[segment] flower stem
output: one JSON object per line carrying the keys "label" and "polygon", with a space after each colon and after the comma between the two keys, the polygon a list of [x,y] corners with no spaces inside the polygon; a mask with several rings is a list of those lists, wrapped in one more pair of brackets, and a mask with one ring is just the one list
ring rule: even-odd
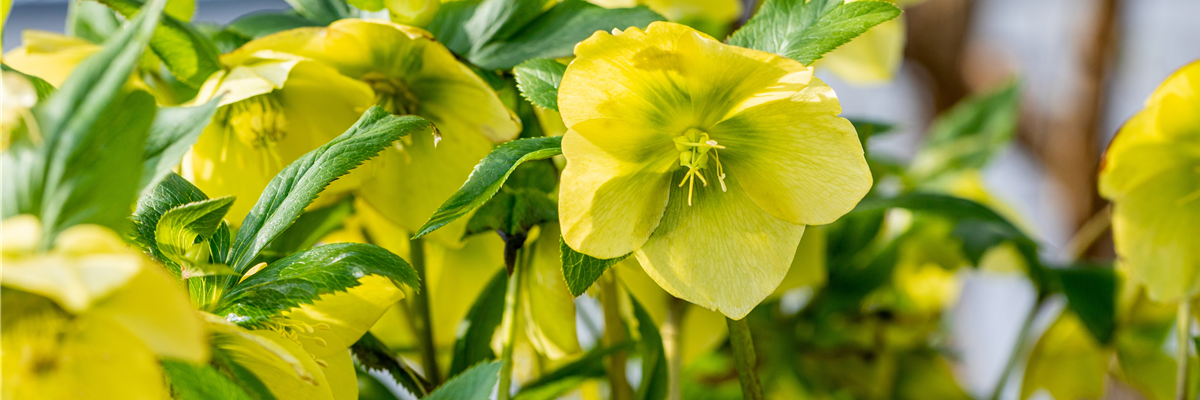
{"label": "flower stem", "polygon": [[420,283],[426,287],[414,294],[413,302],[416,315],[415,328],[417,337],[421,348],[422,366],[427,380],[435,387],[440,384],[441,379],[436,357],[436,349],[433,337],[432,317],[429,302],[429,289],[427,285],[423,239],[411,239],[409,243],[410,247],[410,261],[417,274]]}
{"label": "flower stem", "polygon": [[1028,344],[1030,332],[1037,316],[1041,310],[1045,300],[1043,297],[1039,297],[1030,311],[1025,318],[1018,332],[1017,339],[1001,374],[994,388],[990,397],[991,400],[999,400],[1010,377],[1022,357]]}
{"label": "flower stem", "polygon": [[727,318],[729,337],[733,351],[735,362],[742,390],[744,400],[760,400],[764,399],[763,390],[757,372],[757,361],[750,330],[746,319],[736,320]]}
{"label": "flower stem", "polygon": [[1190,331],[1191,325],[1190,310],[1191,300],[1185,298],[1179,302],[1176,325],[1177,343],[1177,365],[1175,398],[1178,400],[1187,400],[1188,387],[1190,348]]}
{"label": "flower stem", "polygon": [[673,296],[668,296],[666,319],[662,331],[664,350],[668,363],[668,400],[682,400],[681,383],[682,354],[681,350],[682,320],[687,304],[686,302]]}
{"label": "flower stem", "polygon": [[[603,338],[606,346],[613,346],[625,343],[627,334],[625,326],[620,316],[619,295],[617,288],[616,278],[614,269],[610,269],[600,279],[603,298],[603,308],[605,323],[605,332]],[[626,374],[626,354],[624,350],[613,352],[609,357],[607,370],[612,388],[611,400],[628,400],[633,398],[632,388],[629,386]]]}
{"label": "flower stem", "polygon": [[509,263],[506,256],[506,266],[510,272],[506,288],[502,328],[503,326],[503,341],[504,345],[501,357],[502,365],[498,390],[498,400],[510,400],[514,364],[513,357],[514,346],[518,332],[519,305],[518,300],[525,263],[521,260],[527,256],[528,251],[518,248],[512,251],[512,261]]}

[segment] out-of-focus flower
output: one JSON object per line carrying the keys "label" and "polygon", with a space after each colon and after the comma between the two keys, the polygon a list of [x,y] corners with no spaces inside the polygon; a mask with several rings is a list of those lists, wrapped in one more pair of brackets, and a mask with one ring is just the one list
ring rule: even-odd
{"label": "out-of-focus flower", "polygon": [[45,80],[56,87],[60,86],[80,62],[101,50],[101,46],[79,38],[50,32],[34,30],[27,30],[22,32],[22,46],[15,48],[4,54],[4,63],[10,67],[29,75],[36,76]]}
{"label": "out-of-focus flower", "polygon": [[768,53],[726,45],[686,26],[657,21],[644,31],[633,28],[613,34],[599,32],[576,47],[576,57],[563,77],[558,99],[563,119],[570,130],[563,137],[563,152],[568,162],[563,174],[558,206],[564,239],[573,249],[598,258],[614,258],[633,252],[650,277],[671,294],[738,320],[777,288],[788,270],[806,224],[828,224],[853,208],[871,187],[872,179],[852,124],[836,115],[841,111],[833,91],[798,62]]}
{"label": "out-of-focus flower", "polygon": [[608,8],[623,8],[643,5],[660,14],[668,20],[690,26],[714,37],[721,38],[726,36],[731,32],[732,24],[738,20],[743,14],[743,2],[739,0],[587,0],[590,2]]}
{"label": "out-of-focus flower", "polygon": [[13,134],[23,127],[28,128],[25,124],[33,121],[30,110],[38,100],[37,92],[32,83],[24,76],[19,73],[10,71],[5,71],[0,74],[3,80],[0,97],[0,144],[0,151],[6,150],[13,139]]}
{"label": "out-of-focus flower", "polygon": [[[348,19],[335,22],[326,28],[301,28],[272,35],[247,43],[238,53],[245,54],[266,50],[285,52],[315,60],[367,85],[373,91],[375,103],[396,114],[413,114],[426,118],[436,126],[441,136],[416,136],[408,138],[399,148],[386,150],[380,158],[378,173],[370,183],[364,184],[360,192],[363,199],[383,215],[409,232],[418,230],[440,205],[458,189],[481,159],[490,152],[494,144],[515,138],[520,131],[520,120],[501,101],[489,86],[428,33],[420,29],[387,22]],[[467,219],[461,219],[447,227],[428,235],[429,239],[452,248],[460,247]]]}
{"label": "out-of-focus flower", "polygon": [[[262,191],[275,175],[294,160],[343,133],[373,104],[373,91],[363,82],[345,77],[330,67],[289,54],[265,51],[248,54],[240,50],[222,58],[230,68],[214,74],[201,90],[195,102],[204,102],[221,95],[220,108],[183,162],[182,175],[210,196],[234,195],[237,199],[225,218],[236,227],[257,201]],[[369,175],[370,169],[364,166],[334,182],[311,207],[317,207],[356,187]]]}
{"label": "out-of-focus flower", "polygon": [[168,394],[157,359],[166,358],[197,363],[206,361],[209,355],[200,317],[190,306],[180,285],[171,281],[164,271],[138,251],[130,248],[110,229],[93,225],[78,225],[62,231],[49,251],[39,252],[40,224],[34,216],[16,216],[3,221],[2,253],[3,275],[0,279],[0,314],[3,320],[0,326],[0,366],[2,381],[0,392],[5,399],[71,399],[92,398],[161,399]]}
{"label": "out-of-focus flower", "polygon": [[1194,298],[1200,290],[1200,236],[1195,235],[1195,227],[1200,225],[1200,62],[1195,62],[1172,74],[1147,100],[1145,108],[1129,120],[1116,135],[1106,153],[1099,179],[1099,188],[1102,195],[1113,202],[1113,233],[1120,264],[1127,269],[1132,279],[1145,285],[1151,298],[1160,301],[1173,301]]}
{"label": "out-of-focus flower", "polygon": [[[906,18],[902,15],[891,20],[883,22],[838,48],[826,54],[816,63],[819,68],[826,67],[839,78],[853,84],[865,85],[880,84],[891,81],[901,66],[906,38]],[[905,6],[919,3],[924,0],[883,0],[894,3],[898,6]],[[846,0],[850,2],[857,0]]]}

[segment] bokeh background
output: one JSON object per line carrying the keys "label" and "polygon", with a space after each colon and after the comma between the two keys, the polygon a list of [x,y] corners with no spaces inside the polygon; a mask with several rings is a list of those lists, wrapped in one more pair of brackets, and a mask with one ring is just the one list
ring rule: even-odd
{"label": "bokeh background", "polygon": [[[1106,205],[1095,192],[1095,177],[1102,152],[1123,121],[1134,114],[1154,88],[1173,71],[1200,57],[1200,0],[929,0],[906,9],[908,37],[903,67],[894,81],[883,85],[855,86],[821,70],[817,74],[834,88],[842,102],[845,116],[894,123],[900,132],[872,140],[872,151],[905,160],[912,157],[931,119],[965,96],[1018,78],[1022,88],[1022,112],[1017,139],[998,161],[992,162],[982,174],[989,190],[1021,215],[1021,223],[1047,247],[1049,258],[1067,259],[1070,238]],[[963,386],[978,397],[985,397],[995,383],[1016,339],[1020,323],[1033,306],[1034,289],[1022,276],[966,270],[960,300],[949,316],[952,346],[959,356],[958,376]],[[4,51],[20,46],[22,30],[35,29],[63,32],[68,0],[16,0],[2,36]],[[282,10],[290,8],[284,0],[199,0],[195,21],[225,23],[255,10]],[[1087,252],[1096,257],[1111,256],[1111,242],[1102,240]],[[1044,328],[1059,311],[1051,307],[1043,310],[1037,325]],[[1006,394],[1015,399],[1020,379],[1011,380]]]}

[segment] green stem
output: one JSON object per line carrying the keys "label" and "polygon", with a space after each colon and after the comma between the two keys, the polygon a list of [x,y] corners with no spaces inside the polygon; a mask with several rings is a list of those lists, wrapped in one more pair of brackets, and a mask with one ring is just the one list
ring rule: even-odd
{"label": "green stem", "polygon": [[[603,308],[605,323],[605,332],[603,338],[606,346],[614,346],[625,343],[627,334],[625,326],[620,316],[619,295],[617,288],[615,272],[612,268],[600,278],[603,300]],[[613,352],[609,357],[607,370],[612,388],[611,400],[628,400],[633,398],[632,388],[628,383],[625,367],[627,358],[624,350]]]}
{"label": "green stem", "polygon": [[1188,387],[1190,348],[1190,329],[1191,325],[1190,310],[1191,301],[1187,299],[1179,301],[1176,325],[1177,343],[1177,367],[1175,396],[1176,400],[1187,400]]}
{"label": "green stem", "polygon": [[749,326],[745,318],[737,320],[727,318],[729,337],[734,355],[735,363],[742,389],[743,399],[748,400],[764,400],[763,390],[757,372],[757,360]]}
{"label": "green stem", "polygon": [[501,357],[502,365],[498,390],[498,400],[507,400],[511,398],[512,374],[514,366],[513,355],[514,345],[518,334],[519,292],[521,288],[522,275],[525,271],[523,259],[528,251],[518,248],[515,252],[513,261],[509,267],[510,272],[506,288],[502,327],[504,327],[503,338],[504,345]]}
{"label": "green stem", "polygon": [[1002,394],[1008,380],[1022,357],[1028,344],[1030,332],[1037,315],[1041,309],[1044,302],[1044,298],[1039,297],[1031,311],[1027,314],[1019,330],[1017,340],[1011,352],[1001,375],[994,388],[990,397],[991,400],[999,400]]}
{"label": "green stem", "polygon": [[421,350],[422,364],[427,380],[435,387],[441,383],[440,371],[437,364],[436,355],[436,344],[433,339],[432,317],[429,302],[429,289],[426,277],[424,248],[422,239],[411,239],[409,243],[410,247],[410,261],[418,276],[419,280],[425,287],[414,295],[413,303],[417,318],[415,322],[416,333]]}
{"label": "green stem", "polygon": [[668,299],[666,319],[662,331],[664,350],[668,363],[668,400],[682,400],[681,383],[682,355],[681,349],[682,341],[682,319],[687,305],[686,301],[669,295]]}

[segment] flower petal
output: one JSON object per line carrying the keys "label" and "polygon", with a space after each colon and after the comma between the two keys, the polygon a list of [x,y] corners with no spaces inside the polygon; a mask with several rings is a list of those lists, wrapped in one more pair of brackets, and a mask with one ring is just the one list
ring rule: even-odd
{"label": "flower petal", "polygon": [[[675,187],[671,189],[670,200],[661,222],[647,242],[635,254],[648,275],[672,295],[704,307],[720,312],[730,318],[741,319],[772,292],[782,281],[790,267],[805,226],[780,220],[756,205],[742,187],[739,176],[732,175],[726,179],[729,191],[723,192],[715,185],[695,188],[692,205],[688,205],[688,189]],[[685,171],[679,170],[673,181],[681,181]]]}
{"label": "flower petal", "polygon": [[27,74],[39,77],[56,87],[61,86],[76,66],[86,58],[100,51],[102,47],[82,39],[50,32],[34,30],[25,30],[22,34],[22,41],[23,45],[8,52],[3,57],[4,63],[10,67]]}
{"label": "flower petal", "polygon": [[315,328],[313,332],[299,335],[299,341],[307,352],[318,358],[322,358],[345,351],[375,324],[388,308],[404,297],[403,292],[387,278],[376,275],[369,275],[359,279],[360,285],[343,292],[337,292],[324,295],[312,304],[306,304],[285,312],[283,316],[306,324]]}
{"label": "flower petal", "polygon": [[554,361],[579,352],[580,348],[577,337],[574,298],[568,290],[563,277],[558,243],[559,229],[555,224],[544,224],[535,243],[528,244],[534,251],[531,267],[520,276],[525,279],[521,293],[522,301],[520,308],[524,311],[526,319],[525,327],[531,343],[538,351]]}
{"label": "flower petal", "polygon": [[811,84],[790,98],[760,104],[742,111],[712,128],[711,136],[727,148],[718,154],[728,176],[739,181],[755,204],[778,218],[795,223],[817,225],[831,223],[854,208],[872,186],[873,181],[855,130],[850,122],[834,115],[841,110],[833,91],[821,81],[814,79]]}
{"label": "flower petal", "polygon": [[119,323],[135,335],[158,356],[196,363],[207,361],[209,351],[207,335],[202,326],[202,320],[185,297],[184,293],[158,265],[145,265],[140,272],[123,288],[97,304],[93,311],[93,315],[106,317]]}
{"label": "flower petal", "polygon": [[817,62],[818,66],[827,67],[838,77],[847,82],[860,85],[881,84],[892,80],[899,69],[903,58],[903,53],[906,36],[904,16],[883,22],[838,48],[826,54]]}
{"label": "flower petal", "polygon": [[[676,160],[667,157],[651,158],[639,162],[623,161],[637,159],[627,155],[640,150],[632,149],[615,155],[597,145],[575,131],[568,131],[563,138],[563,153],[568,161],[562,175],[559,197],[559,215],[564,240],[572,249],[602,259],[619,257],[630,253],[644,244],[659,223],[667,203],[671,172],[675,167]],[[613,137],[628,131],[615,131]]]}

